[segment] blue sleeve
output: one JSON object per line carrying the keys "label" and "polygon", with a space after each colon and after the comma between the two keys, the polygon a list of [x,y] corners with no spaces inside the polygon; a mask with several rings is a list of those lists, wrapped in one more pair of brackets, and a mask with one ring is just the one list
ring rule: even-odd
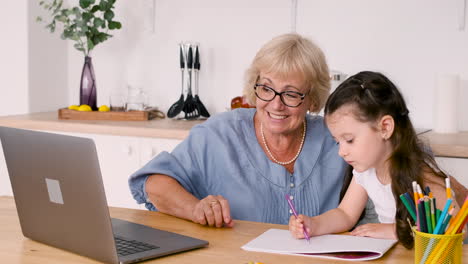
{"label": "blue sleeve", "polygon": [[144,203],[146,208],[150,210],[158,210],[149,200],[145,188],[146,181],[150,175],[157,174],[167,175],[176,179],[183,188],[198,198],[201,197],[200,191],[204,189],[200,186],[193,181],[198,182],[197,177],[201,176],[199,163],[202,159],[199,157],[203,156],[203,150],[205,146],[207,132],[201,127],[194,127],[190,133],[189,137],[183,141],[174,149],[172,153],[162,152],[133,174],[130,177],[128,181],[131,193],[134,198],[139,204]]}

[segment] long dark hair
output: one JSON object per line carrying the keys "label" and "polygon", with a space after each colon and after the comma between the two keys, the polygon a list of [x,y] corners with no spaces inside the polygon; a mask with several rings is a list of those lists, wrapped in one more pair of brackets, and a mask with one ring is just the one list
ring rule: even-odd
{"label": "long dark hair", "polygon": [[398,240],[407,248],[413,248],[413,242],[412,231],[407,219],[411,219],[408,212],[399,198],[400,193],[412,192],[412,182],[416,180],[422,187],[424,182],[423,174],[429,173],[442,178],[447,177],[439,168],[431,154],[425,150],[425,146],[419,141],[409,117],[409,112],[403,97],[395,85],[381,73],[364,71],[346,79],[330,96],[325,106],[324,112],[326,116],[331,114],[344,105],[353,105],[355,118],[362,122],[375,122],[385,115],[390,115],[394,120],[394,130],[390,140],[394,149],[389,159],[392,191],[396,204],[396,225]]}

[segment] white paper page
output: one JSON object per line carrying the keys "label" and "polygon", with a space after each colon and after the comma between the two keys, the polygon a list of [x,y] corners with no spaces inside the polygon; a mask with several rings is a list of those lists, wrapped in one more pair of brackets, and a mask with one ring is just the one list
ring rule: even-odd
{"label": "white paper page", "polygon": [[[368,257],[364,257],[354,260],[372,259],[379,258],[398,241],[394,240],[380,239],[373,238],[352,236],[348,235],[324,235],[310,238],[310,244],[304,239],[297,239],[293,238],[288,230],[270,229],[258,237],[243,246],[242,249],[252,251],[286,254],[299,254],[307,256],[312,253],[362,252],[374,252],[379,254],[376,256]],[[321,256],[311,255],[315,257],[321,257],[336,258],[332,256]],[[341,259],[343,258],[337,257],[335,257]]]}

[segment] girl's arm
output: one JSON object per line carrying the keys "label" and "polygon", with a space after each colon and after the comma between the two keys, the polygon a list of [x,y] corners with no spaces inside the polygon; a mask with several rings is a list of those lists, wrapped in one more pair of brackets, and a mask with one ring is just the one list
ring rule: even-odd
{"label": "girl's arm", "polygon": [[357,222],[361,214],[364,209],[368,199],[367,193],[363,187],[355,182],[355,179],[353,178],[343,199],[338,208],[330,210],[316,217],[311,217],[300,215],[297,220],[292,216],[289,223],[289,228],[293,236],[297,238],[304,238],[303,231],[304,224],[310,236],[316,236],[325,234],[342,232],[350,230]]}

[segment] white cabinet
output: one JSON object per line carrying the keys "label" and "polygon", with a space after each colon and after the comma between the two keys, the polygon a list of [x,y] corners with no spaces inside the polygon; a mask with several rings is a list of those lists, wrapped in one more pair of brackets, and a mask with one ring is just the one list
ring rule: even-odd
{"label": "white cabinet", "polygon": [[454,177],[462,184],[466,187],[468,187],[468,159],[464,158],[452,158],[440,157],[436,157],[436,160],[441,169],[448,174],[453,176]]}
{"label": "white cabinet", "polygon": [[[5,195],[12,195],[12,192],[10,183],[7,169],[3,153],[3,148],[1,148],[0,151],[0,196]],[[0,142],[0,147],[1,145],[1,140]]]}
{"label": "white cabinet", "polygon": [[128,177],[140,167],[139,154],[139,139],[134,137],[107,136],[103,135],[92,135],[91,137],[95,142],[98,154],[108,205],[113,206],[131,208],[141,208],[134,200],[131,195],[129,190],[127,181]]}
{"label": "white cabinet", "polygon": [[[101,169],[107,200],[109,206],[144,209],[144,205],[138,205],[131,195],[128,185],[128,177],[137,170],[162,151],[172,151],[181,140],[154,138],[132,137],[95,134],[73,133],[60,133],[61,134],[91,138],[95,142]],[[0,195],[12,195],[8,174],[4,160],[3,151],[0,154]],[[53,131],[50,133],[59,133]]]}
{"label": "white cabinet", "polygon": [[182,140],[167,139],[151,138],[139,138],[140,146],[140,165],[143,166],[155,156],[161,152],[166,151],[171,152]]}
{"label": "white cabinet", "polygon": [[138,205],[131,195],[128,185],[128,177],[162,151],[171,151],[181,141],[177,140],[150,138],[144,138],[116,136],[94,135],[92,137],[96,143],[107,199],[110,206],[145,209],[143,205]]}

